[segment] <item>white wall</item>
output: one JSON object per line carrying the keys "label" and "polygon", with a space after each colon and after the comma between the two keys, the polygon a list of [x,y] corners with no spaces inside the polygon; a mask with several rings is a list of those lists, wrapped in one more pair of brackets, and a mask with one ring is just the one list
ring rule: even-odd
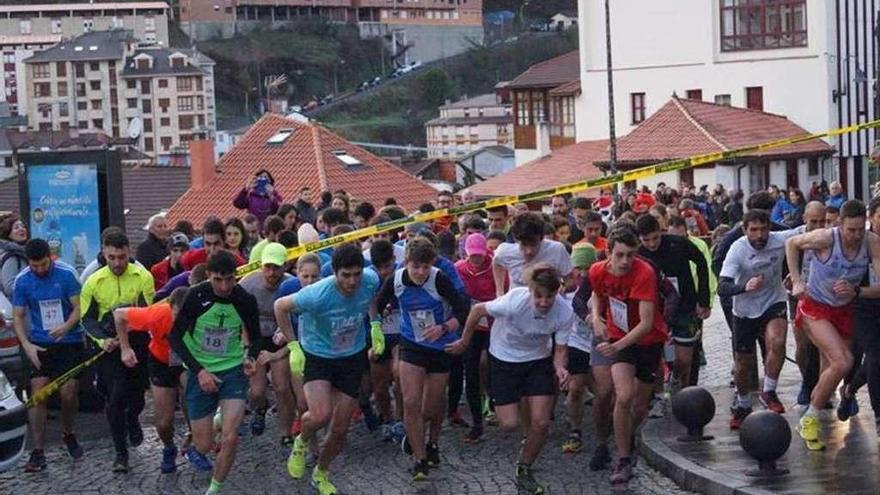
{"label": "white wall", "polygon": [[774,161],[769,164],[769,185],[776,185],[782,189],[788,189],[786,170],[786,165],[784,161]]}
{"label": "white wall", "polygon": [[541,157],[539,150],[535,149],[515,149],[515,164],[517,167],[529,162],[537,159]]}

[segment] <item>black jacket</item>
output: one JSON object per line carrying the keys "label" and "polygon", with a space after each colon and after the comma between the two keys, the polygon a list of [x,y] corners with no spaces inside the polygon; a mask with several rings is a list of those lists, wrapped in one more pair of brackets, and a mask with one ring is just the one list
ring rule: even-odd
{"label": "black jacket", "polygon": [[145,241],[142,242],[137,248],[135,258],[139,262],[149,271],[153,266],[163,260],[169,253],[168,247],[166,242],[161,240],[151,233],[150,233]]}

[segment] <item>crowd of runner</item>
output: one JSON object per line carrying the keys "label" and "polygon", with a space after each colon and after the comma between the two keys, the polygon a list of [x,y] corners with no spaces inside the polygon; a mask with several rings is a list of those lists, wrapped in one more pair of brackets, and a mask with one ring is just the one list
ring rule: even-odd
{"label": "crowd of runner", "polygon": [[[855,391],[867,382],[875,417],[880,417],[880,236],[880,202],[846,201],[836,182],[824,198],[818,186],[807,203],[799,191],[760,190],[744,200],[740,192],[664,186],[618,195],[603,190],[597,200],[556,195],[548,205],[520,204],[419,223],[288,260],[287,249],[407,216],[392,198],[381,207],[352,199],[343,191],[322,194],[317,205],[304,187],[295,203],[283,204],[269,172],[259,171],[234,200],[244,218],[207,218],[197,233],[187,221],[170,228],[161,214],[148,220],[148,238],[133,251],[124,232],[112,226],[103,232],[101,254],[80,274],[54,256],[47,240],[29,239],[25,224],[14,215],[0,220],[2,289],[14,305],[14,327],[31,367],[31,394],[101,349],[96,371],[116,454],[112,472],[129,472],[128,448],[145,440],[139,417],[150,388],[158,437],[163,442],[161,472],[174,473],[181,453],[195,470],[212,472],[208,494],[218,493],[231,470],[242,434],[263,435],[269,411],[277,413],[279,449],[292,479],[308,477],[319,494],[338,493],[330,479],[332,461],[342,452],[351,421],[360,420],[384,442],[395,442],[412,460],[410,479],[422,482],[441,466],[443,422],[462,427],[466,444],[480,442],[490,425],[523,437],[514,475],[519,493],[544,493],[531,471],[544,446],[557,402],[563,400],[568,433],[560,449],[573,456],[589,446],[591,470],[610,469],[610,483],[625,487],[634,474],[636,434],[646,418],[664,416],[671,394],[700,380],[703,322],[719,304],[730,326],[736,394],[730,413],[730,429],[738,429],[752,409],[754,392],[763,406],[781,415],[787,412],[776,392],[791,322],[803,384],[798,403],[806,407],[797,430],[811,451],[825,448],[818,416],[840,386],[837,415],[843,422],[858,412]],[[74,460],[86,455],[75,435],[78,380],[73,378],[60,389],[63,441]],[[29,410],[33,444],[25,472],[46,470],[46,405]],[[597,443],[587,446],[581,438],[586,403],[590,404]],[[455,207],[456,196],[442,192],[418,211]],[[236,267],[256,261],[261,267],[239,280]],[[183,413],[187,431],[175,434],[175,411]],[[755,374],[760,355],[764,376],[760,386]]]}

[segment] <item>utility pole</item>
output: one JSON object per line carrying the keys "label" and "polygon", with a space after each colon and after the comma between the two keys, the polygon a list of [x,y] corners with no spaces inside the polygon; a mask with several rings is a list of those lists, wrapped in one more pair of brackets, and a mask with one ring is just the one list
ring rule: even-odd
{"label": "utility pole", "polygon": [[607,76],[608,94],[609,120],[610,158],[610,169],[612,174],[618,173],[617,166],[617,147],[615,129],[614,95],[613,90],[612,56],[610,11],[609,0],[605,0],[606,47]]}

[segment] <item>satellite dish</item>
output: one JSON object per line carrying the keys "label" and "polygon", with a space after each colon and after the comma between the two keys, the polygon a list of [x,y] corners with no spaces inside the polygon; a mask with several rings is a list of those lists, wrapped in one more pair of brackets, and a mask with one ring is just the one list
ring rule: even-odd
{"label": "satellite dish", "polygon": [[143,125],[142,121],[139,117],[135,117],[130,120],[128,127],[128,134],[131,139],[137,139],[140,135],[143,129]]}

